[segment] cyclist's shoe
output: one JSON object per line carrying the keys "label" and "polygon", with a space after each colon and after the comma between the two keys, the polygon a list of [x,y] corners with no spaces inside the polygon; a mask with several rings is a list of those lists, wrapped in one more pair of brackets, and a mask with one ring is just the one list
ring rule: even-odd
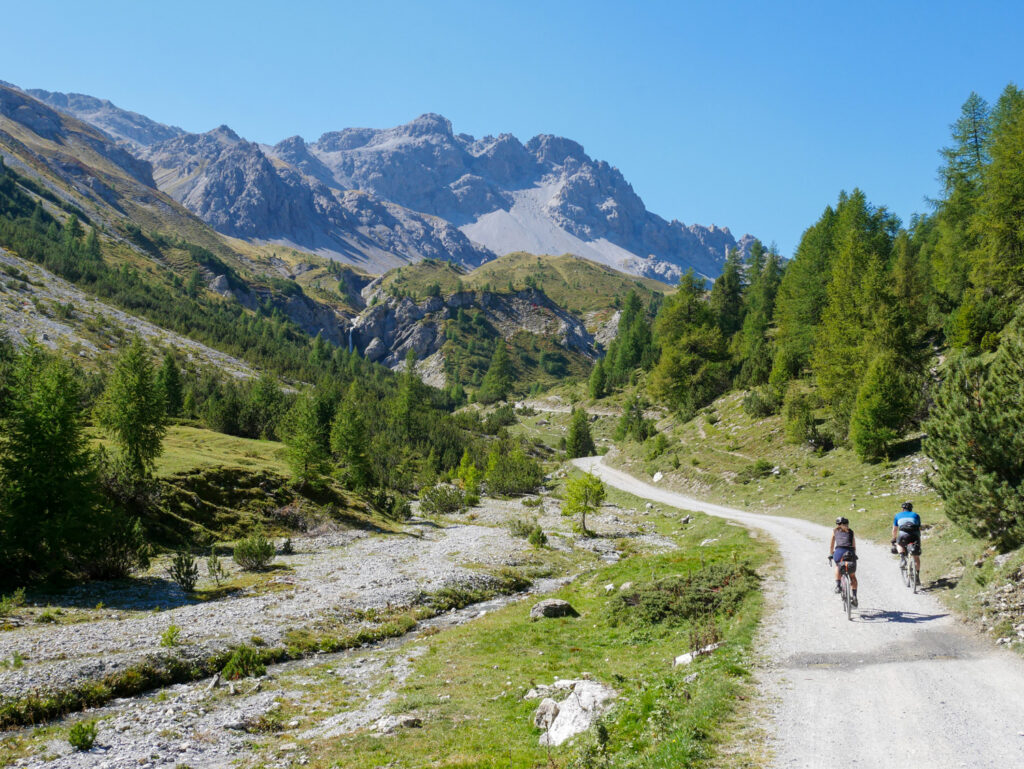
{"label": "cyclist's shoe", "polygon": [[892,554],[896,554],[899,552],[898,551],[896,546],[894,542],[891,546],[891,552]]}
{"label": "cyclist's shoe", "polygon": [[841,593],[841,588],[838,582],[835,586],[834,591],[837,595]]}
{"label": "cyclist's shoe", "polygon": [[921,585],[921,581],[919,575],[915,573],[915,577],[916,585],[919,586]]}
{"label": "cyclist's shoe", "polygon": [[853,607],[857,607],[858,605],[858,599],[856,594],[851,595],[851,603]]}

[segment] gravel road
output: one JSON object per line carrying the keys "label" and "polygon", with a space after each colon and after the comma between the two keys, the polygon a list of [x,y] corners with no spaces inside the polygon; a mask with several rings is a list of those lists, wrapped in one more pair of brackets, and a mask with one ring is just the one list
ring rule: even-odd
{"label": "gravel road", "polygon": [[985,645],[957,623],[935,597],[913,593],[900,583],[898,568],[887,547],[863,541],[858,543],[859,608],[849,622],[832,590],[834,583],[825,562],[830,534],[826,527],[797,519],[754,514],[700,501],[661,489],[603,464],[600,458],[584,458],[575,463],[611,485],[656,502],[727,518],[766,532],[777,541],[785,569],[781,606],[768,620],[769,664],[761,675],[775,767],[819,767],[837,764],[894,769],[999,768],[1024,767],[1024,661],[1011,653]]}

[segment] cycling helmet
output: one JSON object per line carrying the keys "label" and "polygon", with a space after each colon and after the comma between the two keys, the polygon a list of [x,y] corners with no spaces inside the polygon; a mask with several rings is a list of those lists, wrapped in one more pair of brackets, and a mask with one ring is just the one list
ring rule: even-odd
{"label": "cycling helmet", "polygon": [[849,520],[845,517],[837,517],[836,519],[836,523],[837,527],[838,525],[849,524]]}
{"label": "cycling helmet", "polygon": [[911,511],[913,510],[913,506],[912,502],[908,501],[907,501],[903,503],[902,504],[902,510],[907,511]]}

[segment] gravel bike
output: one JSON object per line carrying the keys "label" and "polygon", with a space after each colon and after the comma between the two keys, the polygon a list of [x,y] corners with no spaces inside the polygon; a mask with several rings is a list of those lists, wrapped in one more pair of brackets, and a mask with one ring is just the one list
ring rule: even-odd
{"label": "gravel bike", "polygon": [[911,589],[916,595],[919,585],[919,577],[916,563],[913,556],[908,553],[909,544],[900,555],[900,570],[904,584]]}
{"label": "gravel bike", "polygon": [[[850,577],[850,567],[854,562],[854,558],[847,553],[839,564],[840,578],[840,594],[842,599],[843,609],[847,615],[847,619],[852,621],[852,614],[853,600],[852,585]],[[833,558],[829,555],[828,560],[830,565],[835,566]]]}

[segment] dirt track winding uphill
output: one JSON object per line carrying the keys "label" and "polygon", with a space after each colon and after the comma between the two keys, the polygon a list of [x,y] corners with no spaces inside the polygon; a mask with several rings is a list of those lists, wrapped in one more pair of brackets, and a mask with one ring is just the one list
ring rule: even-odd
{"label": "dirt track winding uphill", "polygon": [[727,518],[764,531],[776,540],[784,562],[783,606],[768,619],[771,663],[762,675],[767,693],[775,767],[816,767],[840,765],[893,769],[942,769],[957,767],[1010,769],[1024,766],[1024,661],[1010,653],[988,647],[961,628],[934,597],[909,592],[899,581],[895,562],[886,547],[859,541],[860,604],[851,623],[842,612],[825,561],[829,539],[828,528],[802,520],[749,513],[700,501],[661,489],[605,465],[600,458],[584,458],[575,463],[618,488],[661,503]]}

